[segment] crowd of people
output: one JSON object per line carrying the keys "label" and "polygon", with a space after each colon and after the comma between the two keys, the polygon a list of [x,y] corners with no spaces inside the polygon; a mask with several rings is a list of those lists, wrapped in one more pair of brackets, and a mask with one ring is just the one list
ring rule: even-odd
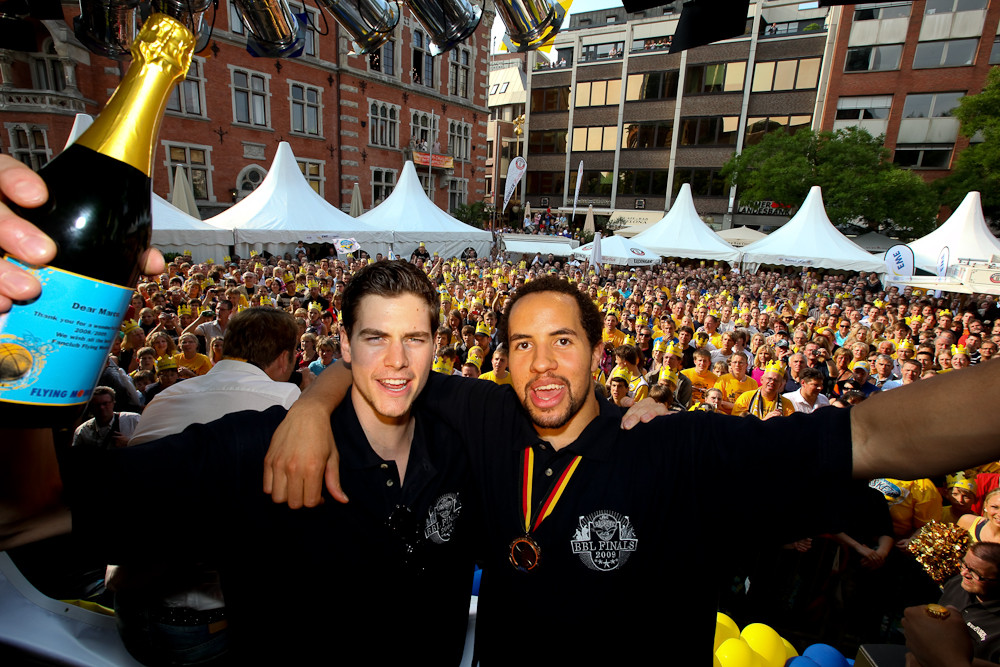
{"label": "crowd of people", "polygon": [[[595,391],[609,403],[626,408],[649,396],[673,411],[708,411],[765,420],[859,404],[874,395],[945,373],[956,373],[993,360],[1000,342],[1000,307],[992,296],[973,300],[884,286],[875,275],[772,270],[749,275],[704,262],[668,263],[642,269],[564,264],[554,258],[516,261],[442,259],[420,248],[410,259],[435,284],[441,308],[434,336],[434,372],[510,385],[509,349],[499,341],[498,323],[516,290],[543,276],[563,277],[595,304],[603,317],[601,353],[593,377]],[[242,359],[225,346],[232,317],[261,307],[286,312],[295,318],[297,346],[289,378],[303,388],[343,357],[340,329],[343,295],[353,274],[380,258],[307,257],[304,251],[296,258],[258,255],[214,265],[176,256],[161,275],[139,284],[102,381],[110,387],[94,392],[93,417],[78,428],[74,444],[110,448],[125,446],[144,412],[156,406],[162,391],[175,398],[222,363]],[[913,596],[899,592],[901,586],[928,594],[906,545],[916,533],[931,521],[958,522],[978,541],[1000,543],[1000,503],[990,502],[1000,463],[933,480],[878,479],[871,483],[871,492],[883,500],[857,519],[858,530],[787,544],[780,578],[770,569],[748,564],[761,595],[787,584],[788,576],[800,576],[804,564],[787,558],[828,558],[832,548],[840,554],[839,585],[845,588],[838,637],[823,637],[841,644],[885,638],[885,627]],[[815,600],[789,595],[777,610],[773,598],[749,612],[779,617]],[[973,556],[978,569],[965,565],[961,581],[988,582],[984,571],[1000,573],[1000,563]],[[1000,656],[990,641],[988,657]],[[873,592],[893,591],[882,599]]]}

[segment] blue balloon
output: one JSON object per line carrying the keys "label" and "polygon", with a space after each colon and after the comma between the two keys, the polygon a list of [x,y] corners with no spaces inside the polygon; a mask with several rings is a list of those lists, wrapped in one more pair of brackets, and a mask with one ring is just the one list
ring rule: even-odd
{"label": "blue balloon", "polygon": [[819,667],[818,663],[807,657],[801,656],[797,656],[790,659],[785,663],[785,667]]}
{"label": "blue balloon", "polygon": [[807,648],[802,655],[810,658],[821,667],[849,667],[847,660],[838,650],[828,644],[817,643]]}
{"label": "blue balloon", "polygon": [[472,589],[472,596],[478,596],[481,582],[482,572],[481,568],[477,566],[475,568]]}

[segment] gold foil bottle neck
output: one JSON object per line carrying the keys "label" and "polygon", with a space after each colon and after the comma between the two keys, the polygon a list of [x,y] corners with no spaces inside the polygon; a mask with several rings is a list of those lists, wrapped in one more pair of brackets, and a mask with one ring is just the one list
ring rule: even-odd
{"label": "gold foil bottle neck", "polygon": [[133,60],[122,81],[99,116],[76,143],[128,164],[150,176],[157,137],[167,102],[175,85],[184,78],[190,65],[196,40],[192,32],[178,21],[166,15],[156,13],[149,17],[132,46]]}

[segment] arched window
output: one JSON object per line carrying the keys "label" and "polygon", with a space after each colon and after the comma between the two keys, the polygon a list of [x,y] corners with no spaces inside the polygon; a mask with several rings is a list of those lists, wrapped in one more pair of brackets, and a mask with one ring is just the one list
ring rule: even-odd
{"label": "arched window", "polygon": [[238,200],[242,200],[261,184],[267,172],[263,168],[256,165],[250,165],[242,170],[239,174],[237,179],[238,195]]}
{"label": "arched window", "polygon": [[46,38],[43,44],[41,53],[32,55],[34,86],[38,90],[64,91],[66,84],[64,68],[54,47],[53,38]]}

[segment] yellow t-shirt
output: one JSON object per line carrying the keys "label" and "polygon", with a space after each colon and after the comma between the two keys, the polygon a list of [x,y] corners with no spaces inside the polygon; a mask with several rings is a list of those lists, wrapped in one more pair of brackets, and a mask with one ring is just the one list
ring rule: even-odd
{"label": "yellow t-shirt", "polygon": [[703,373],[699,374],[696,368],[692,368],[681,371],[692,383],[692,402],[704,402],[705,393],[708,389],[713,388],[719,379],[717,375],[707,370]]}
{"label": "yellow t-shirt", "polygon": [[[741,381],[736,380],[732,374],[727,373],[719,378],[718,382],[714,386],[722,391],[724,401],[735,403],[739,396],[747,392],[752,392],[758,389],[759,385],[753,378],[748,375]],[[728,414],[732,413],[720,405],[720,409]]]}
{"label": "yellow t-shirt", "polygon": [[512,385],[511,376],[509,370],[503,379],[497,379],[496,376],[495,371],[489,371],[481,374],[479,377],[480,380],[488,380],[500,385]]}
{"label": "yellow t-shirt", "polygon": [[[757,416],[766,415],[776,409],[780,402],[780,411],[783,416],[787,416],[795,412],[793,404],[787,399],[782,396],[778,395],[775,401],[768,401],[760,394],[759,409],[754,409],[753,414]],[[735,402],[732,414],[734,416],[740,416],[750,412],[751,403],[758,390],[754,389],[740,395]]]}
{"label": "yellow t-shirt", "polygon": [[928,479],[907,481],[891,478],[884,479],[900,489],[901,494],[898,498],[886,496],[896,538],[904,538],[912,534],[916,530],[933,521],[941,519],[942,509],[942,498],[934,484]]}
{"label": "yellow t-shirt", "polygon": [[204,375],[211,369],[213,365],[207,356],[199,353],[196,353],[193,359],[189,360],[185,359],[183,353],[174,354],[172,359],[177,363],[178,367],[185,367],[190,369],[197,375]]}
{"label": "yellow t-shirt", "polygon": [[606,329],[602,329],[602,341],[606,343],[611,342],[616,348],[624,343],[625,335],[622,331],[615,329],[614,331],[609,333]]}

